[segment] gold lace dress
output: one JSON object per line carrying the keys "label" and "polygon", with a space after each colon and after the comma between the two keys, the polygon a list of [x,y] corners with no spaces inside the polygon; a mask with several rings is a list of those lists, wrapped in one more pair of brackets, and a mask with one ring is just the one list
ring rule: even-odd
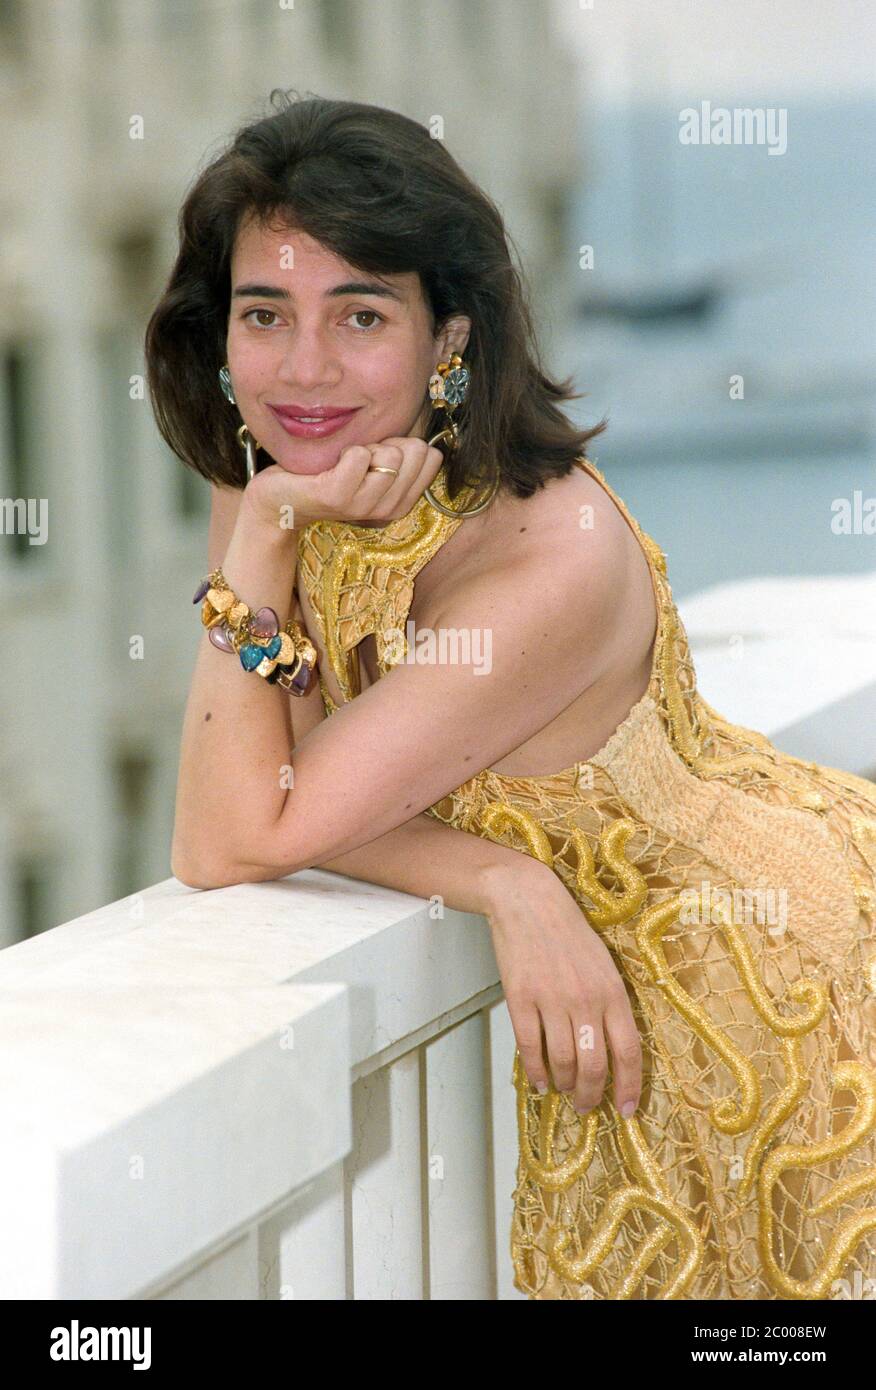
{"label": "gold lace dress", "polygon": [[[781,752],[762,734],[724,720],[698,692],[686,634],[673,600],[662,550],[640,527],[592,463],[581,460],[620,509],[646,551],[660,614],[648,689],[597,755],[553,774],[534,777],[480,771],[428,810],[442,822],[531,854],[553,868],[606,942],[628,986],[643,1041],[645,1084],[633,1118],[619,1116],[608,1088],[600,1106],[583,1117],[553,1088],[543,1099],[530,1088],[515,1051],[519,1154],[511,1238],[516,1287],[533,1299],[821,1299],[866,1297],[876,1246],[876,783]],[[407,516],[376,530],[345,523],[314,522],[299,537],[299,571],[345,700],[359,692],[356,644],[373,631],[380,676],[396,661],[417,573],[463,521],[444,517],[423,497]],[[441,470],[432,491],[447,502]],[[337,708],[321,681],[327,713]]]}

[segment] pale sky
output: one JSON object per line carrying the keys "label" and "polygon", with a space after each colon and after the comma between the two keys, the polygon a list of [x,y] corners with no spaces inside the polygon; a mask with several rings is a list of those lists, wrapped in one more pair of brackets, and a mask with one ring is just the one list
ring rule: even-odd
{"label": "pale sky", "polygon": [[628,102],[634,95],[678,97],[679,101],[734,98],[768,99],[775,93],[824,97],[867,94],[876,98],[876,3],[872,0],[592,0],[592,9],[576,0],[551,0],[559,29],[581,50],[581,81],[592,100]]}

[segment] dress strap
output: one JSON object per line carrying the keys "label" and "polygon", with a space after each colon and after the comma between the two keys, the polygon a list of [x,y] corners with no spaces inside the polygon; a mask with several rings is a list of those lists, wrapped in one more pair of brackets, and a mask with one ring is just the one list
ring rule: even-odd
{"label": "dress strap", "polygon": [[585,456],[580,456],[573,461],[595,479],[615,504],[633,531],[644,551],[651,570],[656,596],[660,602],[659,585],[653,572],[655,568],[663,577],[667,575],[666,555],[654,539],[642,528],[621,497],[611,488],[602,472]]}
{"label": "dress strap", "polygon": [[609,485],[601,472],[591,461],[583,457],[575,459],[579,467],[591,474],[614,503],[632,531],[646,559],[655,603],[656,615],[656,624],[649,690],[656,689],[659,683],[659,672],[666,643],[671,640],[669,633],[670,626],[674,627],[673,616],[675,611],[667,575],[666,557],[657,543],[641,527],[624,502]]}

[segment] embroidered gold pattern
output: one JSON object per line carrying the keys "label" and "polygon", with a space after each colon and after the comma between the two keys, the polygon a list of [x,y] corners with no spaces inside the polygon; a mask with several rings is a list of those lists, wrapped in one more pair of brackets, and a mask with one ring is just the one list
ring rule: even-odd
{"label": "embroidered gold pattern", "polygon": [[[830,1288],[857,1244],[868,1231],[876,1228],[876,1206],[846,1218],[834,1228],[823,1263],[807,1280],[794,1279],[778,1266],[772,1249],[773,1215],[773,1189],[781,1172],[789,1167],[813,1168],[822,1160],[830,1161],[850,1152],[861,1139],[871,1135],[876,1125],[876,1078],[873,1071],[856,1062],[843,1062],[837,1066],[834,1081],[836,1087],[847,1087],[854,1092],[860,1106],[842,1132],[819,1144],[807,1145],[784,1144],[774,1149],[764,1160],[759,1178],[759,1198],[761,1218],[761,1249],[765,1267],[774,1286],[786,1299],[823,1299],[830,1296]],[[852,1200],[872,1187],[876,1179],[876,1169],[871,1168],[866,1174],[846,1179],[825,1199],[811,1208],[811,1215],[823,1213]]]}
{"label": "embroidered gold pattern", "polygon": [[[396,648],[413,596],[413,578],[463,522],[440,513],[423,496],[408,515],[379,528],[368,528],[345,522],[313,522],[300,533],[298,548],[298,578],[304,586],[331,665],[346,701],[360,692],[356,647],[368,635],[374,633],[380,676],[390,670],[389,651]],[[448,498],[443,467],[431,487],[437,499],[460,510],[469,505],[476,490],[465,488],[453,499]]]}
{"label": "embroidered gold pattern", "polygon": [[[647,1061],[640,1107],[629,1121],[617,1114],[610,1084],[600,1105],[583,1117],[554,1088],[541,1097],[529,1085],[516,1049],[512,1064],[520,1148],[511,1240],[516,1287],[533,1299],[829,1298],[836,1279],[874,1278],[872,1242],[866,1240],[876,1223],[876,785],[851,773],[795,758],[774,747],[764,735],[726,720],[699,693],[685,632],[671,593],[664,552],[641,528],[595,466],[582,459],[632,526],[649,561],[659,613],[649,691],[593,759],[545,777],[509,776],[485,769],[429,809],[437,819],[532,854],[561,877],[592,927],[601,933],[628,983]],[[409,515],[376,532],[339,523],[316,523],[300,537],[299,568],[344,699],[358,692],[355,645],[374,631],[381,675],[386,673],[386,634],[404,627],[417,572],[460,523],[437,514],[423,498]],[[764,886],[788,890],[793,905],[786,925],[739,919],[713,896]],[[756,885],[740,878],[740,865],[764,868]],[[692,922],[681,908],[694,902],[705,909]],[[337,708],[321,682],[327,712]]]}

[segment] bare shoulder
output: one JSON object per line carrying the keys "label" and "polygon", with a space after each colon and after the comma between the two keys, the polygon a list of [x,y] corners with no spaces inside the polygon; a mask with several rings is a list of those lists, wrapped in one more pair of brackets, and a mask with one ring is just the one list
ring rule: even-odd
{"label": "bare shoulder", "polygon": [[517,555],[522,560],[530,556],[534,559],[547,556],[559,567],[570,566],[574,572],[578,566],[599,567],[624,558],[629,527],[608,494],[591,475],[575,466],[565,477],[550,480],[530,499],[522,499],[511,496],[504,498],[505,516],[499,515],[495,539],[497,552]]}
{"label": "bare shoulder", "polygon": [[659,619],[651,562],[634,529],[611,495],[592,474],[576,468],[567,477],[552,480],[529,499],[502,496],[490,526],[469,533],[455,563],[450,548],[464,528],[460,527],[435,558],[444,557],[445,568],[434,584],[421,625],[489,628],[496,662],[516,662],[533,700],[546,702],[560,690],[568,696],[568,707],[494,767],[496,771],[522,776],[537,775],[531,768],[566,767],[586,748],[597,749],[626,716],[651,679]]}
{"label": "bare shoulder", "polygon": [[513,575],[524,576],[533,586],[533,595],[543,594],[547,586],[566,599],[572,592],[590,616],[617,592],[630,563],[631,530],[605,490],[587,473],[576,467],[566,476],[550,480],[530,498],[520,498],[503,490],[483,515],[465,520],[418,578],[421,616],[432,613],[468,590],[500,589]]}

